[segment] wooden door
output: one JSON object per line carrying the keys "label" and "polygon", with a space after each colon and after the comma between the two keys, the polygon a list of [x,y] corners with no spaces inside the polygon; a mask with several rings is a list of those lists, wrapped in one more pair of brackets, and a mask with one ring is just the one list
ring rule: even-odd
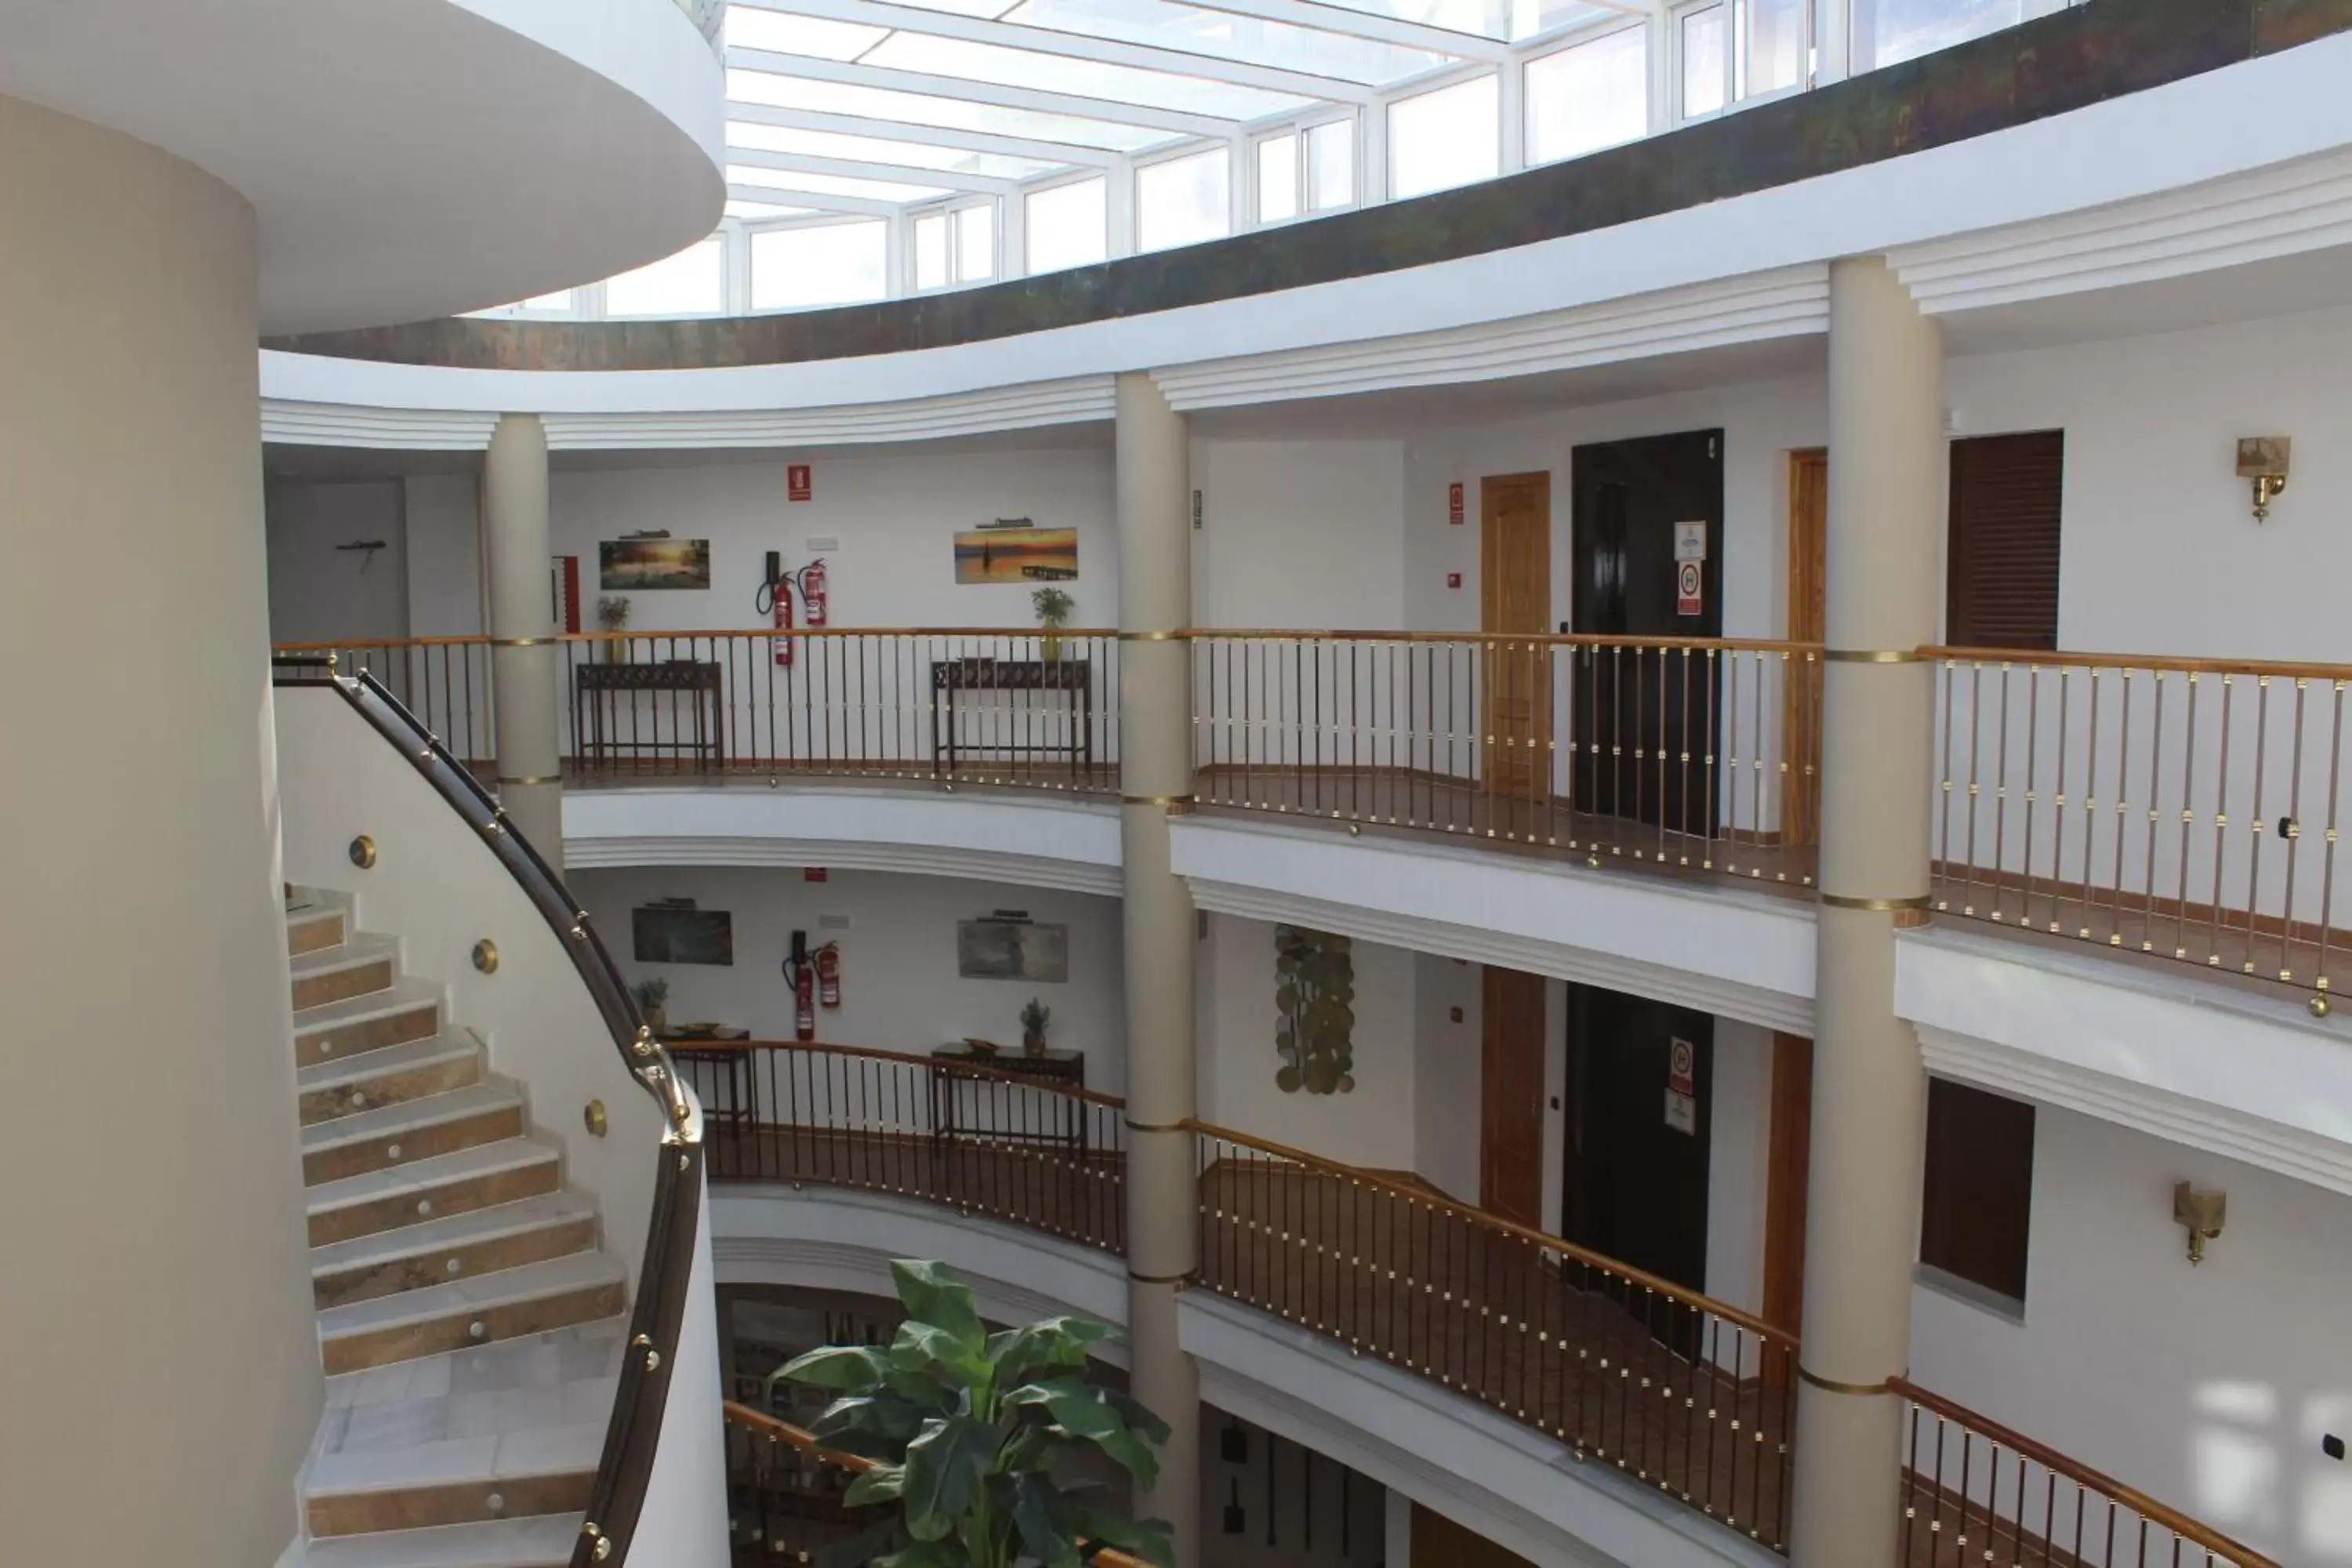
{"label": "wooden door", "polygon": [[1769,1140],[1763,1318],[1774,1326],[1796,1334],[1801,1330],[1810,1154],[1812,1041],[1801,1037],[1775,1033],[1773,1046]]}
{"label": "wooden door", "polygon": [[1482,980],[1482,1119],[1480,1207],[1530,1227],[1541,1227],[1543,1122],[1545,1089],[1545,981],[1538,975],[1486,965]]}
{"label": "wooden door", "polygon": [[1951,443],[1946,641],[1953,646],[2046,650],[2057,647],[2064,439],[2063,429],[1961,439]]}
{"label": "wooden door", "polygon": [[[1540,636],[1550,631],[1550,474],[1538,473],[1486,477],[1481,480],[1481,632]],[[1484,649],[1482,778],[1486,796],[1517,805],[1548,801],[1550,791],[1551,718],[1550,651],[1541,644],[1514,643],[1505,635],[1489,642]]]}
{"label": "wooden door", "polygon": [[1532,1563],[1492,1541],[1416,1502],[1412,1508],[1411,1562],[1434,1568],[1534,1568]]}
{"label": "wooden door", "polygon": [[[1825,632],[1824,574],[1828,460],[1825,449],[1811,448],[1790,453],[1787,637],[1792,641],[1821,643]],[[1781,795],[1781,842],[1789,846],[1818,843],[1819,817],[1820,714],[1823,682],[1823,667],[1817,661],[1810,666],[1791,664],[1784,689],[1784,742],[1792,765]]]}

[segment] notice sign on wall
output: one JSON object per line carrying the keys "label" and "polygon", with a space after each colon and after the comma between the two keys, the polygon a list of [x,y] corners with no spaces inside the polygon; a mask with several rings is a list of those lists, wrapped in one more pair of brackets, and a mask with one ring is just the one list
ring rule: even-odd
{"label": "notice sign on wall", "polygon": [[1669,1072],[1664,1099],[1664,1123],[1672,1130],[1689,1135],[1696,1134],[1696,1099],[1695,1048],[1689,1041],[1675,1037],[1670,1043]]}
{"label": "notice sign on wall", "polygon": [[1703,563],[1695,560],[1678,563],[1676,569],[1677,615],[1685,616],[1696,616],[1703,614]]}
{"label": "notice sign on wall", "polygon": [[813,500],[813,467],[807,464],[793,464],[787,467],[788,502],[807,502]]}
{"label": "notice sign on wall", "polygon": [[1448,500],[1448,521],[1450,525],[1458,526],[1465,524],[1466,513],[1465,485],[1460,481],[1450,483]]}

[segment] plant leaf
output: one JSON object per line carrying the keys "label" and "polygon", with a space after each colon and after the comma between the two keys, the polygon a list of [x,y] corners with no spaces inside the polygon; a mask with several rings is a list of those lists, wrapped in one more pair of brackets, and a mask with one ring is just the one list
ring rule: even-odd
{"label": "plant leaf", "polygon": [[1067,1315],[1046,1319],[1024,1328],[991,1337],[988,1354],[994,1365],[996,1383],[1001,1385],[1025,1378],[1035,1367],[1084,1367],[1089,1345],[1116,1338],[1118,1331],[1105,1323],[1081,1316]]}
{"label": "plant leaf", "polygon": [[1134,1521],[1086,1498],[1061,1498],[1060,1522],[1086,1539],[1088,1548],[1083,1554],[1089,1562],[1101,1548],[1108,1547],[1139,1556],[1159,1568],[1174,1568],[1171,1525],[1160,1520]]}
{"label": "plant leaf", "polygon": [[858,1391],[869,1390],[882,1384],[889,1368],[882,1352],[865,1347],[827,1346],[793,1358],[770,1378],[771,1386],[779,1378],[814,1387]]}
{"label": "plant leaf", "polygon": [[902,1443],[917,1435],[928,1412],[890,1394],[850,1394],[835,1399],[809,1426],[811,1435],[819,1437],[853,1433],[868,1435]]}
{"label": "plant leaf", "polygon": [[926,1375],[970,1389],[985,1385],[992,1371],[984,1354],[985,1340],[968,1340],[937,1324],[909,1320],[902,1324],[888,1352],[890,1366],[898,1373]]}
{"label": "plant leaf", "polygon": [[854,1508],[872,1503],[897,1501],[902,1495],[905,1480],[904,1467],[886,1466],[866,1471],[855,1478],[844,1494],[844,1505]]}
{"label": "plant leaf", "polygon": [[929,1260],[894,1259],[890,1265],[899,1300],[912,1318],[969,1342],[977,1352],[985,1343],[987,1335],[974,1307],[972,1292],[942,1264]]}
{"label": "plant leaf", "polygon": [[908,1445],[902,1501],[908,1531],[919,1542],[941,1542],[956,1531],[982,1480],[992,1467],[1005,1435],[1002,1429],[961,1415],[927,1423],[922,1433]]}
{"label": "plant leaf", "polygon": [[1013,1516],[1024,1550],[1045,1568],[1078,1568],[1081,1562],[1076,1543],[1060,1524],[1066,1504],[1050,1480],[1039,1476],[1021,1477]]}
{"label": "plant leaf", "polygon": [[969,1568],[970,1557],[964,1547],[954,1541],[918,1541],[888,1555],[872,1559],[871,1568]]}
{"label": "plant leaf", "polygon": [[1156,1481],[1158,1460],[1142,1438],[1129,1429],[1119,1412],[1099,1397],[1099,1391],[1088,1388],[1081,1395],[1057,1391],[1045,1399],[1046,1409],[1062,1430],[1089,1442],[1125,1468],[1135,1480],[1148,1489]]}

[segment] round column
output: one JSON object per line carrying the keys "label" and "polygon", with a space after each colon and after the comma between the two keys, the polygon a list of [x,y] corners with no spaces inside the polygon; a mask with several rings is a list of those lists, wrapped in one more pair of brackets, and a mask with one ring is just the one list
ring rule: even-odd
{"label": "round column", "polygon": [[1138,1500],[1139,1514],[1166,1519],[1174,1526],[1179,1568],[1198,1563],[1199,1403],[1197,1369],[1179,1346],[1177,1307],[1181,1282],[1198,1265],[1193,1136],[1176,1125],[1194,1114],[1194,915],[1188,887],[1171,868],[1169,815],[1190,804],[1192,773],[1189,644],[1171,637],[1190,621],[1189,462],[1185,425],[1148,375],[1130,373],[1118,379],[1116,445],[1118,522],[1120,552],[1119,669],[1129,1155],[1127,1190],[1131,1391],[1174,1429],[1160,1455],[1160,1484]]}
{"label": "round column", "polygon": [[555,633],[550,579],[547,446],[543,424],[536,414],[506,414],[495,427],[484,463],[483,513],[488,542],[498,791],[509,818],[561,875],[563,862],[558,691],[562,664]]}
{"label": "round column", "polygon": [[1936,638],[1943,459],[1940,334],[1881,258],[1839,260],[1831,270],[1829,495],[1825,557],[1825,667],[1813,1093],[1792,1552],[1801,1568],[1888,1568],[1895,1557],[1899,1513],[1900,1403],[1885,1381],[1906,1371],[1925,1120],[1925,1075],[1916,1033],[1894,1012],[1895,931],[1927,920],[1932,768],[1933,669],[1915,651]]}
{"label": "round column", "polygon": [[0,969],[9,1003],[6,1092],[0,1096],[0,1320],[11,1332],[0,1366],[0,1410],[12,1437],[0,1479],[9,1562],[271,1563],[297,1533],[296,1484],[322,1400],[301,1185],[286,936],[279,884],[258,412],[255,214],[236,191],[149,143],[14,99],[0,97],[0,507],[7,568],[0,573],[0,724],[9,756],[0,830]]}

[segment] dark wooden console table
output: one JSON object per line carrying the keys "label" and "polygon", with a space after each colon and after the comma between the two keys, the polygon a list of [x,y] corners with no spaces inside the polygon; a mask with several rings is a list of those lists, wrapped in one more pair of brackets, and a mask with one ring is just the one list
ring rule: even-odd
{"label": "dark wooden console table", "polygon": [[[721,668],[717,662],[681,659],[649,662],[589,663],[574,667],[573,731],[583,762],[593,769],[605,764],[614,751],[689,753],[704,767],[716,767],[722,759]],[[656,703],[648,738],[640,738],[633,701],[627,736],[620,736],[618,696],[637,693],[684,693],[689,698],[690,723],[677,712],[681,703],[670,701],[669,740],[662,739],[662,704]]]}
{"label": "dark wooden console table", "polygon": [[[929,669],[933,709],[933,776],[955,774],[960,756],[973,752],[992,756],[1045,754],[1066,758],[1074,771],[1091,772],[1094,757],[1091,661],[1084,658],[1016,659],[974,657],[933,661]],[[1049,693],[1064,695],[1070,721],[1070,735],[1063,742],[1034,742],[1024,724],[1014,740],[986,739],[974,745],[965,742],[959,717],[958,694],[977,692]]]}
{"label": "dark wooden console table", "polygon": [[[977,1067],[1031,1080],[1048,1088],[1086,1089],[1085,1057],[1076,1050],[1050,1050],[1041,1057],[1013,1050],[986,1055],[960,1043],[935,1047],[929,1080],[934,1142],[941,1145],[960,1134],[958,1083],[971,1083],[1015,1091],[1023,1086],[967,1069]],[[996,1119],[1010,1125],[987,1125],[971,1129],[975,1134],[1005,1142],[1058,1145],[1083,1153],[1087,1142],[1086,1101],[1074,1096],[1052,1095],[1053,1106],[1040,1107],[1034,1116]]]}

